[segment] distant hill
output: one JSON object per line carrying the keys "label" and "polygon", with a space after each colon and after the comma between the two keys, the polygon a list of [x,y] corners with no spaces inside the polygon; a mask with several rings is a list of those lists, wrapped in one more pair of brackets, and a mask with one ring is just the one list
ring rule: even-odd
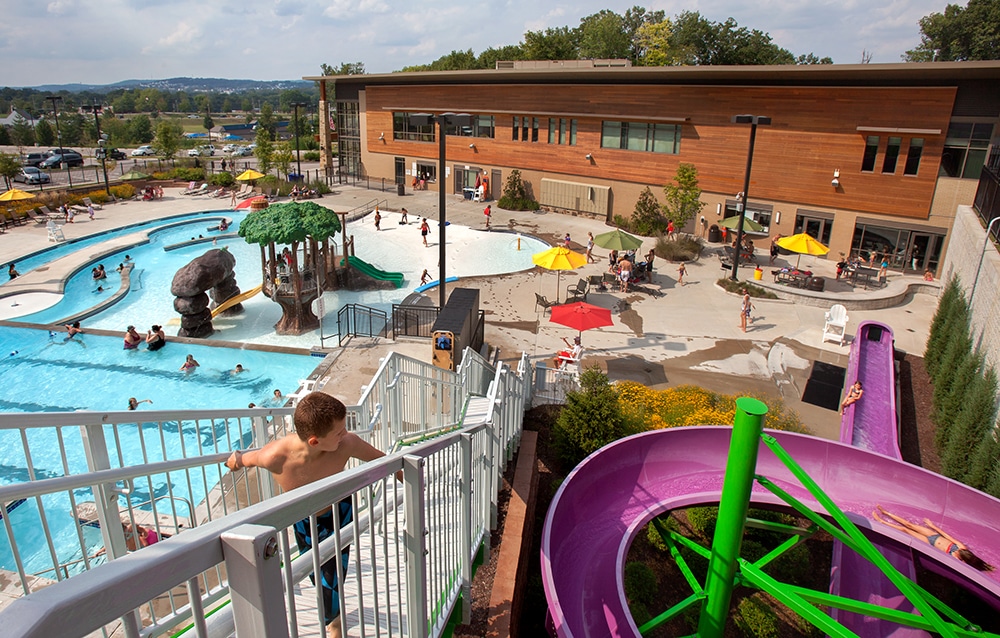
{"label": "distant hill", "polygon": [[127,80],[107,85],[85,84],[55,84],[26,87],[49,92],[67,91],[73,93],[86,91],[105,93],[121,89],[136,88],[154,88],[166,91],[233,93],[260,90],[310,89],[315,85],[311,82],[300,80],[280,80],[268,81],[241,79],[207,78],[196,78],[180,77],[176,78],[153,80]]}

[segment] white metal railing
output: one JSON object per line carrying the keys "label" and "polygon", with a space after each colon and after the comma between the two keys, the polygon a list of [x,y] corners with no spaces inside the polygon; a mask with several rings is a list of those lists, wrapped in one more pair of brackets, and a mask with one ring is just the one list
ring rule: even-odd
{"label": "white metal railing", "polygon": [[[232,448],[259,445],[288,431],[292,409],[142,413],[143,423],[135,423],[136,412],[0,415],[0,433],[18,433],[30,481],[0,486],[0,508],[24,596],[0,614],[5,636],[103,635],[154,636],[190,627],[196,636],[229,636],[238,624],[253,632],[277,623],[293,636],[311,634],[323,621],[315,601],[310,612],[300,611],[302,597],[292,595],[309,573],[350,545],[350,564],[340,575],[340,622],[354,635],[440,635],[460,595],[469,597],[474,557],[489,543],[502,471],[518,445],[523,412],[530,399],[532,370],[523,356],[516,373],[505,366],[493,370],[485,396],[478,396],[485,367],[470,392],[455,374],[393,353],[384,360],[358,405],[349,407],[349,426],[381,449],[390,450],[396,442],[431,430],[445,434],[281,496],[266,472],[244,471],[228,474],[222,464]],[[27,533],[45,537],[53,579],[64,581],[44,588],[23,567],[23,536],[12,528],[9,504],[22,499],[35,505],[43,524]],[[353,520],[301,558],[288,537],[288,526],[347,498],[353,505]],[[58,442],[64,475],[41,479],[34,461],[42,455],[30,445],[42,431]],[[44,521],[67,511],[72,514],[67,533],[78,537],[80,556],[61,556]],[[140,524],[144,515],[163,542],[130,553],[118,519]],[[80,520],[79,500],[93,499],[99,535],[95,543]],[[75,472],[67,441],[88,450],[85,471]],[[127,437],[139,437],[141,454],[136,466],[119,444]],[[263,541],[270,548],[248,561],[245,549]],[[234,616],[233,610],[258,597],[265,602]],[[103,542],[108,560],[93,555],[92,547]],[[487,408],[473,416],[467,396]],[[278,557],[281,574],[264,577]],[[81,574],[60,566],[79,560]],[[421,409],[430,417],[421,423]],[[400,471],[403,483],[392,479]]]}

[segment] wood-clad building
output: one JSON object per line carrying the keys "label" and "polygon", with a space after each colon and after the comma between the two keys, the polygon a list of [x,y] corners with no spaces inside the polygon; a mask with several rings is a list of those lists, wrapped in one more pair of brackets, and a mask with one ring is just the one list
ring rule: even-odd
{"label": "wood-clad building", "polygon": [[[706,208],[687,230],[702,235],[711,224],[736,213],[737,195],[743,188],[750,128],[731,121],[734,114],[768,115],[771,125],[758,127],[747,211],[773,235],[807,232],[831,246],[830,258],[855,251],[889,254],[894,269],[938,269],[956,206],[972,202],[981,168],[1000,140],[1000,62],[742,67],[591,67],[584,61],[478,71],[409,73],[323,77],[335,89],[340,171],[347,175],[387,179],[408,189],[422,178],[431,188],[459,194],[485,176],[495,199],[511,170],[518,169],[541,205],[613,219],[630,216],[641,191],[648,186],[660,198],[681,162],[696,166]],[[445,180],[439,177],[437,127],[416,122],[417,113],[463,113],[473,117],[447,131]]]}

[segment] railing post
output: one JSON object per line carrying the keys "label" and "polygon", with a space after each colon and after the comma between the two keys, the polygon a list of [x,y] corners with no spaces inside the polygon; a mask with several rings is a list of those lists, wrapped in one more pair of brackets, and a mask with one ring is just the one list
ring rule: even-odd
{"label": "railing post", "polygon": [[768,409],[762,401],[747,397],[741,397],[736,400],[736,411],[713,542],[705,588],[706,596],[699,619],[698,634],[701,638],[722,638],[728,615],[754,477],[764,418]]}
{"label": "railing post", "polygon": [[426,597],[427,579],[427,570],[426,527],[424,501],[425,489],[424,458],[412,455],[405,455],[403,461],[405,530],[404,543],[406,558],[407,608],[407,637],[412,638],[420,638],[428,635],[428,617]]}
{"label": "railing post", "polygon": [[[113,559],[123,556],[128,552],[121,521],[117,489],[115,483],[105,483],[92,486],[101,534],[107,554]],[[98,424],[81,425],[81,435],[89,472],[94,472],[111,468],[103,426]]]}
{"label": "railing post", "polygon": [[288,629],[280,569],[281,563],[275,528],[249,524],[240,526],[222,535],[223,553],[232,603],[237,638],[283,638],[288,636]]}
{"label": "railing post", "polygon": [[[262,417],[253,417],[251,421],[253,432],[253,439],[257,448],[263,447],[268,442],[267,419]],[[261,493],[261,499],[265,500],[272,497],[276,494],[276,490],[274,489],[273,476],[270,472],[259,472],[256,474]],[[272,417],[276,419],[280,417]]]}
{"label": "railing post", "polygon": [[460,528],[462,595],[464,602],[462,606],[462,623],[467,624],[471,622],[471,608],[472,604],[471,585],[473,577],[472,570],[473,557],[472,550],[473,518],[472,514],[474,490],[479,487],[474,485],[472,456],[473,452],[473,435],[464,432],[460,437],[461,471],[461,515]]}

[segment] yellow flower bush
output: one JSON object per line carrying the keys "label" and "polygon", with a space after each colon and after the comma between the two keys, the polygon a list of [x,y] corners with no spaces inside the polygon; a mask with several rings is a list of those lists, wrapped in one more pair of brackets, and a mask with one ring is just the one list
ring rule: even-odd
{"label": "yellow flower bush", "polygon": [[[621,412],[637,431],[687,426],[708,425],[732,425],[735,414],[735,402],[738,396],[721,394],[691,385],[680,386],[663,390],[653,390],[634,382],[621,382],[616,385]],[[764,426],[771,429],[808,433],[795,412],[787,409],[781,400],[770,397],[750,395],[762,401],[769,407]]]}

